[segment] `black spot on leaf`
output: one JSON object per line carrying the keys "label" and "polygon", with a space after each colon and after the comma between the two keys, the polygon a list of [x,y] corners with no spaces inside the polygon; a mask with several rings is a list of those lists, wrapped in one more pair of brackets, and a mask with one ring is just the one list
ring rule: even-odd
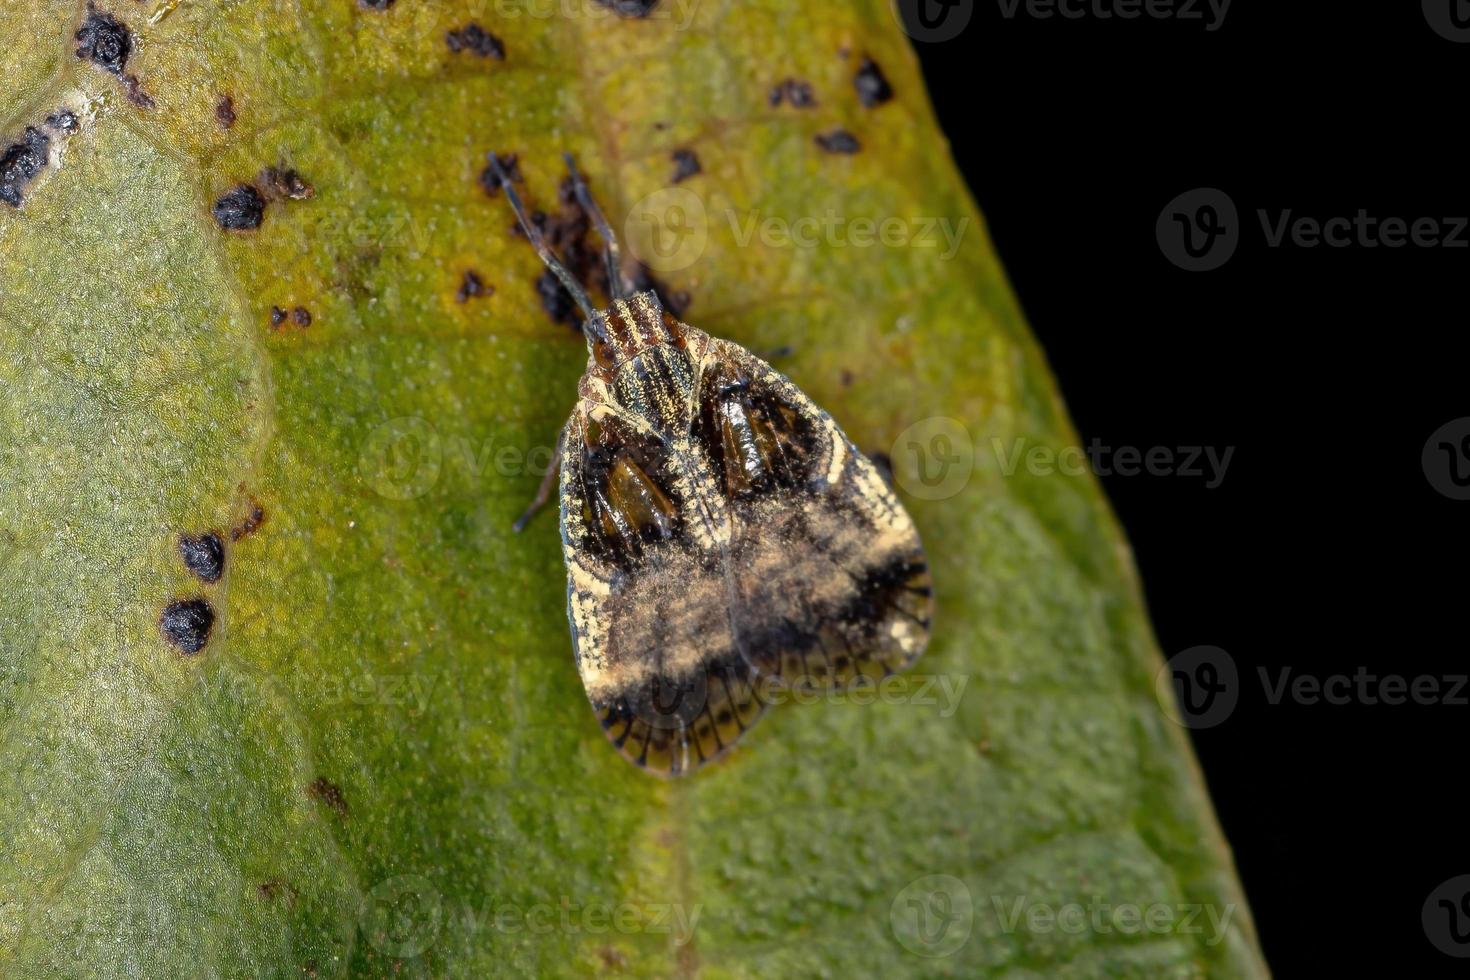
{"label": "black spot on leaf", "polygon": [[156,104],[152,97],[144,90],[136,76],[130,74],[123,76],[124,90],[129,100],[140,107],[149,109],[154,108]]}
{"label": "black spot on leaf", "polygon": [[264,521],[266,516],[262,506],[252,498],[250,502],[250,509],[245,518],[229,532],[232,541],[237,541],[255,532]]}
{"label": "black spot on leaf", "polygon": [[252,230],[258,228],[262,221],[265,202],[253,185],[240,185],[220,196],[213,205],[213,215],[220,227],[227,230]]}
{"label": "black spot on leaf", "polygon": [[309,310],[301,306],[296,306],[292,312],[292,321],[298,326],[303,328],[309,326],[312,322],[312,315]]}
{"label": "black spot on leaf", "polygon": [[781,105],[783,101],[795,108],[810,108],[817,103],[812,89],[809,83],[792,78],[787,78],[772,89],[769,98],[770,105],[774,107]]}
{"label": "black spot on leaf", "polygon": [[0,153],[0,200],[17,208],[22,202],[21,189],[28,183],[45,167],[48,159],[49,137],[34,127],[27,127],[20,141],[12,144]]}
{"label": "black spot on leaf", "polygon": [[[487,159],[491,157],[497,157],[510,180],[517,183],[524,183],[523,178],[520,172],[517,156],[513,154],[492,154],[487,154]],[[497,194],[501,186],[501,180],[495,169],[493,163],[488,163],[479,176],[478,181],[487,194],[492,195]]]}
{"label": "black spot on leaf", "polygon": [[640,263],[636,267],[629,281],[630,287],[636,291],[652,290],[658,298],[663,308],[676,318],[682,318],[692,302],[691,294],[685,291],[672,291],[665,283],[653,276],[647,267]]}
{"label": "black spot on leaf", "polygon": [[360,6],[364,8],[379,11],[383,11],[388,9],[394,4],[395,0],[358,0]]}
{"label": "black spot on leaf", "polygon": [[675,166],[672,182],[677,183],[702,172],[701,164],[696,154],[691,149],[678,149],[673,152],[672,156]]}
{"label": "black spot on leaf", "polygon": [[277,328],[285,321],[287,314],[283,308],[272,305],[270,313],[270,321],[272,328]]}
{"label": "black spot on leaf", "polygon": [[569,323],[575,326],[578,322],[578,310],[570,295],[550,270],[544,270],[537,278],[535,286],[543,308],[553,321]]}
{"label": "black spot on leaf", "polygon": [[494,290],[493,286],[487,286],[476,272],[467,269],[463,274],[462,282],[456,294],[456,302],[463,304],[472,298],[490,295]]}
{"label": "black spot on leaf", "polygon": [[201,597],[173,602],[164,609],[160,619],[160,629],[165,639],[183,653],[192,655],[199,652],[207,643],[214,623],[215,615],[209,603]]}
{"label": "black spot on leaf", "polygon": [[98,12],[89,5],[89,15],[74,36],[80,44],[75,53],[80,58],[88,60],[114,75],[121,75],[131,53],[132,43],[130,32],[124,23],[108,14]]}
{"label": "black spot on leaf", "polygon": [[504,45],[498,37],[486,31],[479,25],[473,22],[458,30],[451,30],[446,33],[446,43],[451,52],[467,51],[481,57],[487,57],[503,61],[505,54]]}
{"label": "black spot on leaf", "polygon": [[260,173],[260,181],[267,193],[274,197],[295,200],[311,199],[315,193],[314,187],[302,178],[297,170],[283,167],[267,167]]}
{"label": "black spot on leaf", "polygon": [[814,141],[826,152],[838,154],[857,154],[861,149],[861,144],[855,136],[844,129],[839,128],[816,136]]}
{"label": "black spot on leaf", "polygon": [[[610,284],[600,242],[590,239],[591,222],[577,200],[572,181],[568,178],[560,184],[558,196],[559,210],[553,216],[537,209],[530,213],[529,220],[576,278],[594,294],[611,295]],[[581,317],[578,308],[554,274],[543,268],[535,282],[535,289],[544,310],[552,320],[580,328]],[[636,291],[652,289],[668,311],[677,318],[689,307],[689,293],[670,291],[641,264],[634,264],[631,271],[625,267],[622,273],[626,287]],[[524,230],[512,225],[512,233],[524,238]]]}
{"label": "black spot on leaf", "polygon": [[179,553],[186,567],[205,582],[213,583],[218,581],[223,573],[225,561],[225,551],[223,541],[219,535],[212,530],[197,536],[181,534],[178,541]]}
{"label": "black spot on leaf", "polygon": [[257,891],[261,898],[270,901],[283,898],[288,906],[294,906],[299,894],[298,890],[288,883],[278,879],[274,879],[257,885]]}
{"label": "black spot on leaf", "polygon": [[236,114],[234,109],[232,97],[227,94],[221,96],[215,107],[215,117],[220,126],[226,129],[231,128],[236,120]]}
{"label": "black spot on leaf", "polygon": [[643,18],[649,16],[660,0],[596,0],[599,4],[611,10],[619,16],[631,18]]}
{"label": "black spot on leaf", "polygon": [[348,813],[348,808],[342,791],[340,787],[325,777],[318,777],[308,788],[308,793],[315,799],[327,805],[341,817],[346,817]]}
{"label": "black spot on leaf", "polygon": [[891,100],[893,96],[893,91],[881,69],[872,59],[865,57],[854,77],[854,84],[861,102],[866,107],[873,107]]}
{"label": "black spot on leaf", "polygon": [[76,131],[79,125],[77,117],[71,110],[62,109],[46,118],[46,124],[55,131],[66,133],[71,133]]}

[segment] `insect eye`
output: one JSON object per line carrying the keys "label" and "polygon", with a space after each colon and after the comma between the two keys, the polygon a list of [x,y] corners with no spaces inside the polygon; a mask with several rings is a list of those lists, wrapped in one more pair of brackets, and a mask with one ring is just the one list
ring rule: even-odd
{"label": "insect eye", "polygon": [[592,344],[594,358],[599,367],[606,368],[610,368],[614,366],[614,356],[612,346],[603,340],[599,339]]}

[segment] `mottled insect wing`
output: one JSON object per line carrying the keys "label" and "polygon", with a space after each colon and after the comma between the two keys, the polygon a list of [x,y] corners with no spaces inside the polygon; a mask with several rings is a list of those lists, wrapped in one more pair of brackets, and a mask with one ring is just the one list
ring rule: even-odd
{"label": "mottled insect wing", "polygon": [[872,463],[848,441],[832,419],[785,377],[738,345],[716,340],[716,355],[704,391],[704,419],[737,532],[731,549],[728,574],[736,582],[737,609],[746,655],[759,672],[786,686],[816,689],[848,686],[859,677],[878,679],[911,666],[928,642],[933,597],[926,560],[913,522]]}
{"label": "mottled insect wing", "polygon": [[614,363],[590,365],[566,431],[561,480],[562,537],[569,576],[569,613],[578,667],[591,702],[614,745],[629,760],[663,776],[686,773],[726,752],[756,722],[782,688],[832,689],[909,667],[928,642],[932,600],[924,554],[913,522],[869,461],[856,451],[829,416],[772,367],[742,348],[666,318],[650,295],[643,294],[608,311],[609,337],[629,328],[654,340]]}

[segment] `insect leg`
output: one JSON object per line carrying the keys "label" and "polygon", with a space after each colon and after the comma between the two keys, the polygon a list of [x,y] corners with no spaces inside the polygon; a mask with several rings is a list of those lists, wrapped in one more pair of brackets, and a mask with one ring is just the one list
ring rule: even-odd
{"label": "insect leg", "polygon": [[523,530],[535,514],[547,503],[560,471],[560,465],[566,441],[566,430],[564,427],[559,436],[553,456],[552,464],[544,476],[532,501],[523,513],[513,524],[513,531],[518,532]]}

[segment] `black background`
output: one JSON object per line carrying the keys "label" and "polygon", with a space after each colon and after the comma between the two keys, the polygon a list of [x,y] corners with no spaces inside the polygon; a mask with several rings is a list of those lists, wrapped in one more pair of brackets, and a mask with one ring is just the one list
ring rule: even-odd
{"label": "black background", "polygon": [[[1470,50],[1432,32],[1418,2],[1380,3],[1370,12],[1342,4],[1235,2],[1216,32],[1199,21],[1005,18],[998,0],[976,0],[968,27],[947,43],[916,43],[938,114],[1086,445],[1236,447],[1220,487],[1181,477],[1104,477],[1104,486],[1131,539],[1164,655],[1205,643],[1225,648],[1240,668],[1240,703],[1225,723],[1192,735],[1272,967],[1280,977],[1394,969],[1394,975],[1447,976],[1470,965],[1434,950],[1419,919],[1426,897],[1441,881],[1470,871],[1464,823],[1466,706],[1269,703],[1257,668],[1301,674],[1464,675],[1465,594],[1456,559],[1466,550],[1469,507],[1432,489],[1419,460],[1426,439],[1443,423],[1469,414],[1463,381],[1469,354],[1462,289],[1470,248],[1268,248],[1256,209],[1306,216],[1449,217],[1467,215],[1464,99]],[[1223,189],[1239,209],[1241,245],[1217,271],[1188,273],[1167,262],[1155,237],[1155,219],[1176,194],[1201,186]]]}

